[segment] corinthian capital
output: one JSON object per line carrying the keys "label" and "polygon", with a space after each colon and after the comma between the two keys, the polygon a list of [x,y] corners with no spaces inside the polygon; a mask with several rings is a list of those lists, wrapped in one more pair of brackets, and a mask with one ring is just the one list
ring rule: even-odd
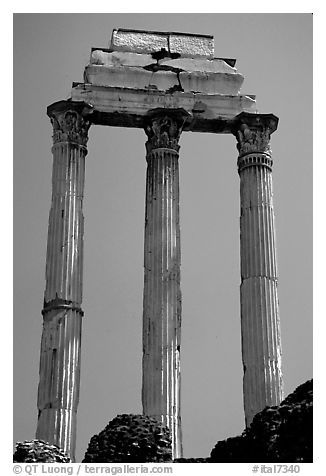
{"label": "corinthian capital", "polygon": [[179,144],[179,140],[187,115],[188,114],[184,111],[163,110],[165,109],[155,111],[146,118],[145,127],[145,132],[149,138],[146,144],[147,155],[153,150],[160,148],[165,148],[174,150],[178,152],[180,147]]}
{"label": "corinthian capital", "polygon": [[268,155],[271,156],[270,143],[270,136],[277,128],[278,122],[278,118],[272,114],[255,114],[243,112],[236,117],[233,128],[233,133],[237,139],[237,148],[239,152],[239,156],[241,157],[248,154],[257,153]]}
{"label": "corinthian capital", "polygon": [[47,109],[47,114],[50,118],[53,128],[53,140],[54,144],[64,142],[76,143],[83,146],[86,146],[88,139],[88,130],[91,124],[90,117],[92,110],[91,106],[83,102],[64,101],[60,101],[50,105]]}

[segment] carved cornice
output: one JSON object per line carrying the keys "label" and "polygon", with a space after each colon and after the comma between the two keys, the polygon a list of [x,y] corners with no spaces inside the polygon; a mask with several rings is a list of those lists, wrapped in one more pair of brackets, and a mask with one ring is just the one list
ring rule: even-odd
{"label": "carved cornice", "polygon": [[146,143],[146,150],[148,155],[155,149],[164,148],[173,150],[177,152],[180,150],[179,141],[184,124],[188,114],[184,111],[162,110],[158,110],[147,116],[144,128],[149,140]]}
{"label": "carved cornice", "polygon": [[237,148],[239,152],[239,158],[249,154],[263,154],[271,157],[270,140],[270,136],[277,128],[278,122],[278,118],[272,114],[262,114],[240,113],[235,119],[232,132],[237,137]]}
{"label": "carved cornice", "polygon": [[86,103],[69,101],[59,101],[48,107],[47,112],[53,126],[53,143],[55,144],[65,142],[74,143],[86,147],[88,139],[88,130],[91,124],[90,115],[92,111],[92,107]]}

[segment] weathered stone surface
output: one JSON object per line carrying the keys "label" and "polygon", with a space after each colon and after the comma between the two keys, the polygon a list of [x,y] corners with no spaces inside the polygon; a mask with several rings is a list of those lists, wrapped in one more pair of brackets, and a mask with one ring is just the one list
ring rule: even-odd
{"label": "weathered stone surface", "polygon": [[[179,68],[168,70],[164,70],[162,65],[154,71],[136,67],[114,66],[107,67],[100,65],[90,65],[85,68],[85,82],[93,85],[137,89],[142,90],[151,88],[159,91],[163,91],[168,93],[176,91],[190,92],[210,94],[238,95],[243,81],[243,76],[239,74],[234,74],[215,72],[193,71],[183,71]],[[165,66],[167,69],[171,66]]]}
{"label": "weathered stone surface", "polygon": [[144,127],[144,119],[153,108],[184,109],[189,115],[184,129],[198,132],[231,133],[233,119],[242,112],[255,112],[255,96],[244,96],[239,94],[244,77],[234,68],[235,60],[214,57],[213,37],[206,35],[195,35],[189,34],[118,29],[113,31],[110,49],[93,48],[89,64],[84,69],[84,83],[74,83],[70,97],[75,101],[85,101],[93,105],[94,111],[92,118],[95,124],[110,125],[124,127]]}
{"label": "weathered stone surface", "polygon": [[112,35],[110,48],[119,51],[126,51],[140,53],[150,53],[157,52],[163,49],[171,53],[177,53],[182,56],[189,57],[203,56],[212,58],[214,55],[214,40],[212,36],[206,35],[196,35],[181,33],[132,30],[124,29],[114,29]]}
{"label": "weathered stone surface", "polygon": [[94,435],[91,439],[83,461],[83,463],[129,463],[167,462],[172,461],[172,456],[171,441],[169,429],[154,418],[142,415],[122,414],[113,419],[98,435]]}
{"label": "weathered stone surface", "polygon": [[100,65],[108,67],[119,67],[123,66],[134,67],[143,67],[152,63],[155,62],[150,54],[143,54],[130,52],[118,51],[111,51],[103,49],[92,49],[90,61],[90,65]]}
{"label": "weathered stone surface", "polygon": [[165,59],[163,58],[159,64],[171,67],[180,69],[187,72],[193,72],[218,73],[222,73],[235,74],[237,70],[221,59],[215,58],[210,60],[201,58],[187,58]]}
{"label": "weathered stone surface", "polygon": [[231,133],[235,116],[244,111],[249,112],[256,112],[256,104],[254,96],[211,95],[191,92],[175,92],[170,94],[150,88],[142,90],[119,88],[104,87],[81,83],[75,83],[71,91],[71,97],[73,101],[84,101],[93,105],[92,122],[96,124],[124,127],[133,127],[144,128],[144,121],[150,111],[158,108],[173,109],[184,109],[189,115],[183,130],[187,131],[221,133]]}
{"label": "weathered stone surface", "polygon": [[[211,94],[219,94],[238,95],[243,81],[243,76],[237,73],[235,68],[221,59],[211,59],[209,55],[196,56],[196,52],[204,50],[213,38],[203,36],[133,31],[114,31],[112,37],[114,41],[111,46],[114,51],[93,49],[91,55],[90,64],[86,66],[84,74],[85,82],[93,85],[115,87],[139,89],[153,88],[169,93],[177,91],[190,91]],[[167,38],[168,48],[157,49]],[[115,51],[121,47],[124,51]],[[155,45],[158,40],[159,45]],[[193,50],[195,54],[190,54]]]}
{"label": "weathered stone surface", "polygon": [[180,401],[180,346],[181,324],[180,255],[179,192],[179,171],[178,162],[179,140],[186,115],[181,112],[173,114],[162,111],[148,118],[145,128],[148,139],[146,146],[147,153],[146,204],[144,258],[143,340],[143,372],[142,401],[144,413],[160,420],[171,429],[173,458],[182,456]]}
{"label": "weathered stone surface", "polygon": [[313,382],[310,380],[301,385],[278,406],[268,407],[255,416],[250,426],[239,436],[218,442],[211,453],[209,462],[224,463],[266,463],[270,462],[283,463],[309,463],[313,461]]}
{"label": "weathered stone surface", "polygon": [[150,53],[161,50],[162,48],[169,52],[168,39],[168,35],[160,32],[151,32],[135,30],[114,29],[112,33],[110,48],[113,50],[140,53]]}
{"label": "weathered stone surface", "polygon": [[214,37],[207,35],[194,35],[179,33],[171,33],[169,36],[169,40],[170,52],[173,53],[175,52],[179,54],[184,57],[194,57],[199,56],[212,58],[214,55]]}
{"label": "weathered stone surface", "polygon": [[13,456],[13,463],[38,463],[42,462],[47,463],[70,463],[71,459],[56,445],[52,445],[44,441],[35,439],[30,441],[18,442],[16,443],[15,452]]}
{"label": "weathered stone surface", "polygon": [[83,240],[83,215],[82,206],[83,202],[86,148],[90,123],[88,115],[92,108],[82,102],[60,101],[48,107],[48,113],[53,126],[53,145],[52,200],[49,221],[46,266],[46,287],[44,295],[43,320],[43,327],[40,357],[38,397],[38,418],[36,438],[58,445],[74,460],[76,437],[76,415],[79,399],[80,365],[80,350],[82,319],[83,312],[81,308],[82,296]]}
{"label": "weathered stone surface", "polygon": [[91,53],[90,64],[93,65],[100,65],[108,67],[119,67],[123,66],[134,67],[143,67],[156,64],[168,66],[172,68],[178,68],[184,71],[193,72],[192,71],[230,73],[228,74],[236,73],[236,69],[228,64],[226,61],[216,58],[211,59],[203,58],[185,58],[181,57],[172,59],[168,56],[157,61],[149,54],[142,54],[130,52],[116,51],[111,51],[104,49],[95,49],[93,48]]}
{"label": "weathered stone surface", "polygon": [[279,405],[283,397],[283,382],[281,366],[281,351],[280,322],[278,306],[276,245],[272,185],[272,162],[269,144],[271,132],[277,128],[277,118],[272,115],[241,114],[238,120],[238,125],[235,131],[238,142],[237,146],[239,151],[238,167],[240,178],[240,199],[241,205],[240,228],[241,280],[240,292],[241,302],[242,355],[244,372],[243,386],[246,426],[250,425],[254,416],[267,406]]}

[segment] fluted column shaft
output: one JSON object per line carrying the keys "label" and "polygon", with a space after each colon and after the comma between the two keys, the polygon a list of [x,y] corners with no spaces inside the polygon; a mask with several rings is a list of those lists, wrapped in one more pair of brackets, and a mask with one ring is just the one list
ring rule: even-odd
{"label": "fluted column shaft", "polygon": [[83,214],[82,209],[84,189],[84,181],[87,135],[90,122],[84,115],[90,110],[84,103],[75,103],[67,101],[61,101],[48,107],[48,114],[53,125],[53,143],[52,201],[49,218],[46,266],[46,287],[44,296],[43,319],[43,328],[40,357],[40,377],[38,391],[38,420],[36,438],[58,445],[75,461],[76,415],[79,398],[80,370],[80,351],[82,320],[83,312],[81,308],[82,298],[83,246]]}
{"label": "fluted column shaft", "polygon": [[271,151],[269,147],[270,135],[277,127],[278,119],[274,116],[242,113],[238,118],[235,130],[238,142],[237,146],[239,151],[238,168],[240,179],[240,199],[241,205],[240,228],[241,280],[240,294],[241,302],[242,355],[244,372],[243,386],[246,426],[250,425],[254,416],[267,406],[279,405],[283,397],[283,385],[281,367],[281,344],[277,286],[277,271],[272,181],[272,164]]}
{"label": "fluted column shaft", "polygon": [[170,428],[172,439],[173,458],[182,457],[181,417],[180,412],[180,343],[181,321],[180,254],[179,197],[178,142],[181,132],[183,117],[164,114],[150,118],[144,131],[148,134],[147,151],[146,210],[145,225],[144,260],[143,342],[143,370],[142,401],[144,414],[155,417]]}

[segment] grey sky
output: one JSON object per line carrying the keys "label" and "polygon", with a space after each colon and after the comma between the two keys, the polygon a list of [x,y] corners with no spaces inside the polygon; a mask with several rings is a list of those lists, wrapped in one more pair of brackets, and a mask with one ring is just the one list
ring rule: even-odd
{"label": "grey sky", "polygon": [[[41,309],[43,301],[47,226],[51,195],[51,126],[45,108],[54,101],[69,98],[72,81],[82,81],[83,69],[89,58],[91,47],[107,47],[114,27],[211,34],[215,39],[215,56],[237,58],[237,71],[245,76],[241,94],[256,94],[259,113],[275,113],[280,118],[278,130],[272,135],[274,197],[279,271],[279,294],[283,355],[283,370],[286,395],[312,376],[312,15],[308,14],[14,14],[14,390],[14,441],[33,438],[36,430],[38,370],[42,323]],[[180,144],[181,241],[182,253],[181,281],[183,304],[181,369],[182,373],[182,415],[185,457],[208,456],[216,441],[241,433],[244,428],[239,297],[240,268],[239,251],[239,179],[236,166],[237,154],[235,137],[231,136],[189,133],[182,133]],[[77,461],[81,460],[92,435],[99,432],[117,413],[141,413],[141,356],[144,204],[145,196],[145,133],[141,130],[92,126],[89,135],[84,206],[85,224],[85,245],[81,391],[78,418]]]}

